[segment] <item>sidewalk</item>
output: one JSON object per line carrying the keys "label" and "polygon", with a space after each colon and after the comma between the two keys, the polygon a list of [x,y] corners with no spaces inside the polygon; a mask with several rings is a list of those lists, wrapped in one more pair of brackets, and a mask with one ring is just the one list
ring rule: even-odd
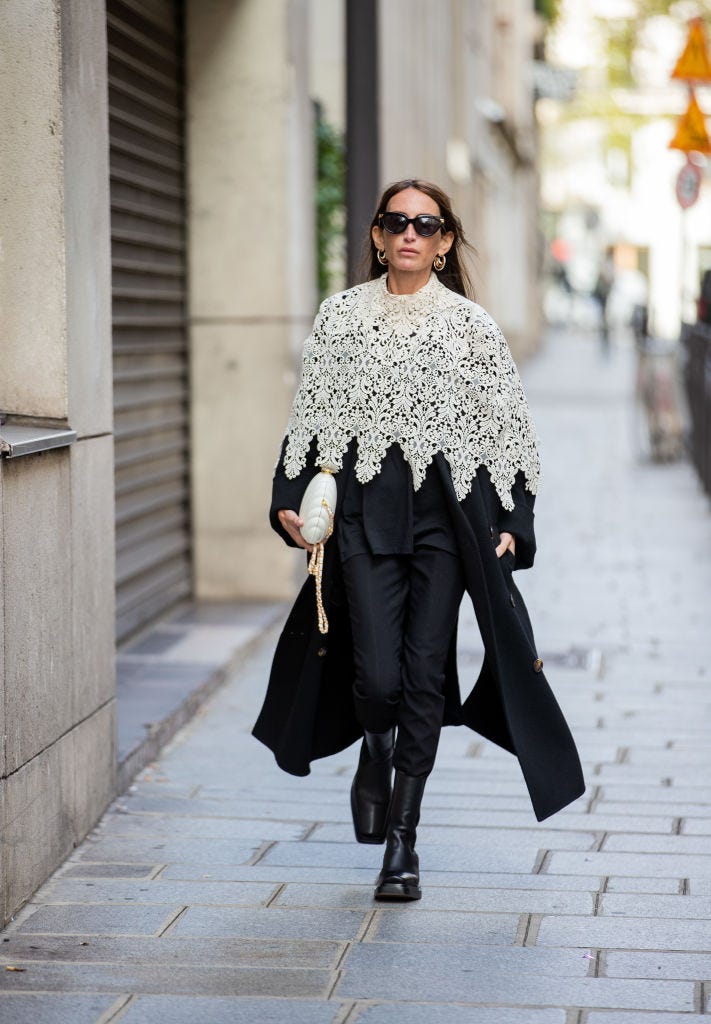
{"label": "sidewalk", "polygon": [[[516,575],[529,606],[546,670],[579,743],[589,790],[575,805],[541,824],[536,823],[516,761],[467,729],[446,729],[426,797],[419,840],[424,896],[419,904],[383,906],[371,900],[383,848],[356,845],[349,816],[348,791],[358,748],[318,764],[307,780],[284,775],[249,732],[264,691],[276,630],[172,743],[0,936],[0,1023],[17,1024],[441,1024],[702,1024],[711,1012],[711,642],[711,511],[688,464],[653,466],[637,462],[631,351],[619,348],[604,362],[594,340],[558,335],[525,370],[525,384],[543,442],[544,479],[537,508],[539,551],[534,572]],[[481,643],[467,604],[460,636],[460,672],[464,680],[478,671]]]}

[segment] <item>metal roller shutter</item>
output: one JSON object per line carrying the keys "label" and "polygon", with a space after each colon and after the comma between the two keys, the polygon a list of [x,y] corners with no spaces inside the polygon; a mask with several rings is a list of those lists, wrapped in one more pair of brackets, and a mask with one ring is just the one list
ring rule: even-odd
{"label": "metal roller shutter", "polygon": [[121,640],[191,593],[188,458],[188,367],[186,313],[186,238],[182,30],[179,4],[166,0],[107,0],[112,248],[117,588],[117,639]]}

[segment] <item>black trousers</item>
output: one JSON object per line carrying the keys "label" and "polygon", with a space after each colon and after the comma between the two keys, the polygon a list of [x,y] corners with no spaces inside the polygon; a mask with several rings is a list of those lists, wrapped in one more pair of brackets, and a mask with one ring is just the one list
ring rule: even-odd
{"label": "black trousers", "polygon": [[398,726],[394,758],[394,767],[410,775],[428,774],[433,768],[442,724],[444,704],[444,668],[464,589],[463,574],[458,556],[451,552],[417,545],[412,555],[391,555],[355,554],[342,565],[352,630],[355,672],[354,695],[357,716],[366,731],[384,732],[394,725]]}

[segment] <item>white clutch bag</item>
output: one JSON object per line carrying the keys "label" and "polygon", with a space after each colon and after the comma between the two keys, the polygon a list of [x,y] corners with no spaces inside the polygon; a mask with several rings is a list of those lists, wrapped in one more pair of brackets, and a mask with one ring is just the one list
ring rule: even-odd
{"label": "white clutch bag", "polygon": [[322,578],[324,559],[324,544],[333,531],[337,494],[336,482],[333,475],[337,468],[330,463],[325,463],[306,488],[299,510],[299,516],[303,521],[301,532],[302,537],[313,546],[307,570],[315,579],[317,611],[319,631],[323,634],[328,633],[328,622],[322,598]]}
{"label": "white clutch bag", "polygon": [[332,531],[337,498],[337,491],[336,484],[333,474],[337,468],[327,463],[320,467],[320,471],[309,483],[304,494],[299,510],[299,517],[304,521],[300,533],[309,544],[318,544],[324,542]]}

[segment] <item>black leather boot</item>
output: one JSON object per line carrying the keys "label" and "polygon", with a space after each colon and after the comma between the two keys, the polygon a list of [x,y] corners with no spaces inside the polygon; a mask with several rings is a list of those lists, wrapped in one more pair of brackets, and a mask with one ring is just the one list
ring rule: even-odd
{"label": "black leather boot", "polygon": [[365,732],[360,754],[359,763],[351,788],[351,806],[355,833],[358,843],[379,844],[385,841],[388,811],[392,792],[392,764],[395,728],[383,733]]}
{"label": "black leather boot", "polygon": [[416,832],[427,775],[410,776],[400,771],[396,771],[387,832],[387,840],[382,869],[376,883],[374,898],[378,900],[416,900],[422,898],[419,883],[419,859],[415,850]]}

